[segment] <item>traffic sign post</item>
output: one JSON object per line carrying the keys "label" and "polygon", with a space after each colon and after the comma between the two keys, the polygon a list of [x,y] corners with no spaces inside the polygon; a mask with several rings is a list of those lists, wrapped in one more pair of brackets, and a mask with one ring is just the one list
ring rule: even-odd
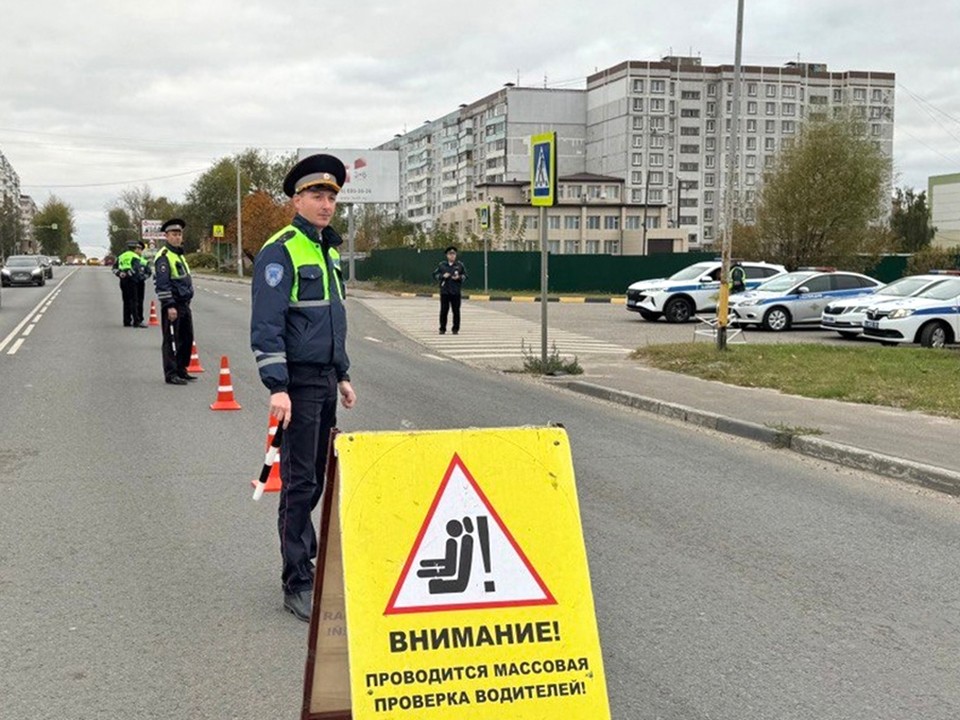
{"label": "traffic sign post", "polygon": [[212,225],[212,237],[216,239],[216,249],[217,271],[219,275],[221,263],[219,248],[221,244],[220,240],[224,237],[224,225]]}
{"label": "traffic sign post", "polygon": [[531,206],[540,207],[541,282],[541,369],[546,370],[547,362],[548,249],[547,226],[547,208],[555,205],[557,182],[557,148],[555,131],[531,136]]}
{"label": "traffic sign post", "polygon": [[[317,564],[318,577],[334,596],[315,590],[306,701],[322,690],[332,695],[323,704],[305,705],[303,718],[401,719],[501,720],[507,707],[513,720],[532,720],[547,717],[610,720],[609,707],[568,437],[559,426],[418,432],[340,433],[335,442],[339,496],[325,492],[323,550]],[[345,632],[349,654],[349,704],[345,707],[336,676],[345,659],[338,642]],[[329,571],[338,569],[342,551],[342,582],[334,583]],[[325,662],[325,688],[312,682]]]}
{"label": "traffic sign post", "polygon": [[484,205],[479,208],[479,225],[482,232],[484,259],[484,292],[489,293],[488,265],[488,246],[489,242],[488,231],[490,227],[491,218],[490,205]]}

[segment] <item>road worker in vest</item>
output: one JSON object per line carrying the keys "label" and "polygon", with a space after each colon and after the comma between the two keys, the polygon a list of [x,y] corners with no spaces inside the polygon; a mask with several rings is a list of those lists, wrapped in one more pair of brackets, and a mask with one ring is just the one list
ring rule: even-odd
{"label": "road worker in vest", "polygon": [[335,427],[338,395],[343,408],[353,408],[357,398],[350,380],[346,341],[345,288],[342,279],[338,248],[343,241],[330,225],[336,209],[337,196],[347,177],[343,162],[329,154],[317,154],[301,160],[287,173],[283,190],[291,199],[297,214],[289,225],[281,229],[266,242],[255,259],[252,283],[251,344],[261,379],[270,393],[270,412],[285,429],[280,450],[282,487],[279,502],[278,525],[282,563],[283,607],[298,619],[310,621],[317,541],[311,513],[321,498],[331,428]]}

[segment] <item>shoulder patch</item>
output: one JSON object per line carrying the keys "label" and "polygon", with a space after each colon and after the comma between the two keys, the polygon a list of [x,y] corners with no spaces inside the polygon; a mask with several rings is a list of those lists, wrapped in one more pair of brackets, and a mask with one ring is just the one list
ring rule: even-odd
{"label": "shoulder patch", "polygon": [[292,229],[285,232],[279,237],[275,240],[275,244],[276,243],[282,244],[296,236],[296,231]]}
{"label": "shoulder patch", "polygon": [[265,268],[264,275],[267,285],[271,287],[276,287],[282,281],[284,274],[284,266],[278,263],[270,263]]}

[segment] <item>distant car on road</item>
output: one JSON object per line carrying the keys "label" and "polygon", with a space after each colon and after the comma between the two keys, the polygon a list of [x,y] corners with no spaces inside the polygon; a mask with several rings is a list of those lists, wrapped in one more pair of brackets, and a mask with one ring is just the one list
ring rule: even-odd
{"label": "distant car on road", "polygon": [[18,255],[8,257],[0,274],[0,284],[4,286],[33,284],[40,286],[45,285],[46,275],[38,255]]}
{"label": "distant car on road", "polygon": [[[630,284],[626,294],[626,310],[639,313],[643,319],[656,322],[662,315],[668,323],[686,322],[698,312],[713,312],[716,308],[717,297],[719,292],[722,263],[718,260],[692,264],[666,279],[645,280]],[[784,266],[760,262],[740,262],[746,272],[746,285],[748,289],[757,287],[763,281],[786,272]]]}
{"label": "distant car on road", "polygon": [[61,258],[54,256],[50,258],[51,260],[51,264],[54,266],[62,266],[63,264]]}
{"label": "distant car on road", "polygon": [[837,271],[831,268],[810,268],[781,275],[765,282],[755,290],[731,296],[729,309],[740,325],[759,325],[765,329],[778,332],[788,330],[795,324],[819,323],[825,306],[834,300],[870,294],[883,285],[879,280],[857,273]]}
{"label": "distant car on road", "polygon": [[932,286],[917,295],[894,302],[870,307],[863,322],[863,336],[871,339],[878,340],[884,344],[917,343],[923,346],[939,348],[949,344],[960,342],[960,277],[955,276],[943,282]]}
{"label": "distant car on road", "polygon": [[897,301],[924,291],[932,286],[947,280],[948,276],[941,274],[925,274],[905,277],[892,282],[869,295],[832,301],[823,310],[820,324],[822,329],[837,331],[842,337],[853,338],[861,333],[866,311],[870,307]]}
{"label": "distant car on road", "polygon": [[87,265],[90,266],[97,266],[101,265],[101,262],[99,258],[92,257],[87,259]]}

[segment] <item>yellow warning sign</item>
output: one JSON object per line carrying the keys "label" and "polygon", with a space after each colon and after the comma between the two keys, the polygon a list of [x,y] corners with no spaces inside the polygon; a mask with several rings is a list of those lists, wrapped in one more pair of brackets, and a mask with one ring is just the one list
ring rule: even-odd
{"label": "yellow warning sign", "polygon": [[567,720],[608,720],[609,708],[568,438],[561,427],[398,433],[341,434],[335,441],[340,463],[340,511],[353,718],[482,720],[560,718]]}

